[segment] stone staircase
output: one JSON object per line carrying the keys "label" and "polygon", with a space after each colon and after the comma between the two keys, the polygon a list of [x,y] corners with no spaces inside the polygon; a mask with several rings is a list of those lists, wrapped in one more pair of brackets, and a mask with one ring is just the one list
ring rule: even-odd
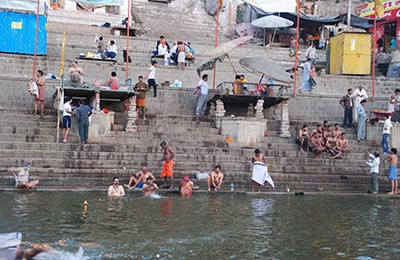
{"label": "stone staircase", "polygon": [[[32,98],[26,94],[26,82],[31,77],[33,62],[31,56],[0,54],[0,92],[5,93],[0,99],[0,149],[3,156],[0,160],[0,187],[12,187],[13,179],[7,171],[9,167],[21,166],[25,160],[32,162],[31,176],[41,179],[41,187],[60,189],[77,187],[101,189],[109,185],[111,178],[118,174],[125,183],[131,173],[146,165],[157,177],[161,171],[160,159],[162,155],[159,146],[160,140],[167,140],[176,153],[175,178],[179,180],[185,173],[193,176],[195,171],[209,171],[217,164],[221,165],[226,177],[224,188],[228,188],[230,182],[234,182],[237,188],[250,188],[251,158],[255,147],[240,148],[234,143],[225,143],[225,136],[220,135],[211,119],[193,117],[195,98],[192,94],[192,89],[198,81],[195,65],[183,71],[177,71],[175,67],[161,65],[157,72],[158,82],[180,80],[184,82],[184,88],[178,90],[161,87],[159,98],[148,97],[148,121],[138,120],[138,132],[132,133],[117,130],[102,138],[95,144],[80,145],[73,132],[68,144],[56,143],[56,118],[51,99],[60,81],[46,81],[46,110],[48,115],[43,119],[31,116]],[[271,174],[275,181],[278,190],[311,190],[321,189],[338,192],[364,192],[368,186],[369,176],[363,153],[363,148],[372,148],[364,143],[356,143],[354,129],[346,129],[353,151],[342,160],[329,160],[326,155],[322,160],[316,160],[309,154],[300,153],[298,146],[294,144],[294,138],[286,139],[278,137],[280,121],[268,117],[268,134],[257,147],[263,150],[272,169]],[[142,0],[134,2],[132,9],[135,16],[140,18],[143,33],[136,37],[131,38],[130,53],[134,63],[129,64],[129,76],[135,78],[146,73],[153,45],[160,35],[172,40],[179,39],[191,41],[197,53],[196,64],[200,62],[214,47],[213,35],[215,28],[214,21],[197,5],[191,5],[185,0],[177,0],[167,5]],[[326,119],[332,122],[341,122],[343,113],[337,102],[349,87],[356,87],[362,83],[370,93],[370,79],[366,77],[354,77],[323,75],[316,77],[318,85],[313,94],[302,94],[292,97],[293,90],[289,88],[282,94],[289,97],[289,111],[292,136],[295,136],[296,129],[303,124],[313,126]],[[38,58],[38,67],[49,73],[58,74],[61,61],[61,45],[63,30],[67,30],[66,66],[82,52],[94,51],[94,38],[96,34],[103,35],[106,40],[116,39],[120,51],[124,48],[125,37],[112,35],[109,29],[88,24],[79,24],[73,20],[84,23],[84,18],[76,19],[76,15],[64,18],[60,11],[49,10],[48,56]],[[246,75],[250,82],[257,82],[259,77],[248,73],[239,66],[238,61],[243,56],[266,56],[289,68],[293,62],[288,59],[287,48],[264,48],[251,43],[233,50],[230,56],[238,72]],[[106,78],[113,69],[123,78],[125,74],[125,65],[119,57],[117,63],[79,60],[79,65],[85,70],[85,78],[95,77]],[[384,79],[377,79],[376,99],[367,105],[370,110],[385,108],[388,94],[398,86],[398,82]],[[217,65],[217,82],[233,80],[234,76],[230,63],[226,61]],[[116,124],[124,125],[122,112],[117,112]],[[381,173],[381,189],[387,188],[387,182]],[[173,30],[165,31],[165,20]],[[94,20],[99,24],[101,17],[95,16]],[[229,41],[220,34],[220,41]],[[205,182],[198,182],[201,187],[205,187]]]}

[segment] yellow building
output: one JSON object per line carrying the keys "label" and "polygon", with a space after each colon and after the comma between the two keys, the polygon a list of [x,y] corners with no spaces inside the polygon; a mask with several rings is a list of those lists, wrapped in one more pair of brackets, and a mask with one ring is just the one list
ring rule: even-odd
{"label": "yellow building", "polygon": [[370,75],[371,71],[371,49],[372,45],[371,40],[371,36],[369,33],[351,32],[344,32],[332,38],[331,37],[330,48],[330,61],[329,66],[330,74],[337,74],[360,75]]}

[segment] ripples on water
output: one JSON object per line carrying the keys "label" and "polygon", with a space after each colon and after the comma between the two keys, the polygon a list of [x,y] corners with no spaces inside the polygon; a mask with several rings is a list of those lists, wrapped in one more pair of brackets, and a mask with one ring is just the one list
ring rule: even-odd
{"label": "ripples on water", "polygon": [[[196,194],[191,198],[182,199],[176,194],[165,194],[159,199],[144,198],[141,193],[129,192],[125,198],[109,198],[102,192],[1,192],[0,197],[0,232],[23,232],[23,248],[29,248],[34,243],[49,245],[53,250],[41,256],[40,260],[54,259],[67,260],[128,259],[258,259],[303,260],[316,259],[352,259],[361,260],[384,259],[400,259],[400,211],[399,200],[379,197],[337,196],[314,196],[230,194]],[[90,203],[86,209],[82,204],[86,199]]]}

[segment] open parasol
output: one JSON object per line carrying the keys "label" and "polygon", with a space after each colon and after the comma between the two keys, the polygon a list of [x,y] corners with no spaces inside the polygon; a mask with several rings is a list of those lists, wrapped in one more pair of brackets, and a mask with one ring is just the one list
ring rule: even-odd
{"label": "open parasol", "polygon": [[229,57],[228,54],[230,52],[237,47],[243,45],[248,42],[251,38],[254,38],[251,36],[243,36],[228,42],[221,44],[207,55],[208,57],[204,59],[198,67],[197,70],[198,75],[200,76],[201,72],[205,70],[209,70],[213,69],[215,64],[218,59],[221,63],[223,61],[225,57]]}
{"label": "open parasol", "polygon": [[273,60],[261,57],[250,57],[246,58],[239,59],[239,64],[244,68],[252,73],[267,77],[276,81],[289,84],[293,83],[293,79],[291,75],[281,66],[275,62]]}
{"label": "open parasol", "polygon": [[[251,22],[252,25],[256,27],[263,28],[264,28],[264,36],[265,34],[265,29],[268,28],[275,28],[274,35],[274,39],[276,31],[276,28],[289,27],[295,24],[291,21],[287,19],[274,15],[269,15],[257,19]],[[264,46],[265,44],[265,35],[264,37]]]}

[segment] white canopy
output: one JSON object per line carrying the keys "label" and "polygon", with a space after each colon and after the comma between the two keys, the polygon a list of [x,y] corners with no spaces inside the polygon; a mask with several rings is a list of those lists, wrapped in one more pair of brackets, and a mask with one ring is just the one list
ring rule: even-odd
{"label": "white canopy", "polygon": [[[8,10],[18,12],[36,13],[37,11],[37,7],[38,1],[36,0],[0,0],[0,9]],[[46,0],[40,0],[39,11],[40,14],[45,14],[47,10],[47,5]]]}

